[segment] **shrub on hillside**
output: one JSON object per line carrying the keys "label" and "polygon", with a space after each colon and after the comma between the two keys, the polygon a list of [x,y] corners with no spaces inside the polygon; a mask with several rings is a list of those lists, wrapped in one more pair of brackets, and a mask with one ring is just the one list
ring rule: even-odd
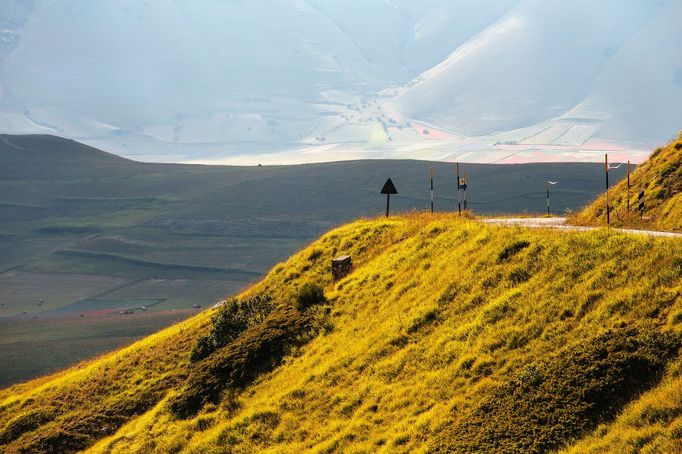
{"label": "shrub on hillside", "polygon": [[251,382],[260,374],[277,366],[290,349],[304,344],[320,332],[332,330],[327,321],[328,310],[314,311],[308,309],[328,302],[320,285],[310,283],[303,286],[295,296],[295,307],[284,305],[275,308],[268,296],[259,295],[242,301],[228,300],[212,318],[212,326],[209,334],[198,339],[192,352],[191,359],[196,365],[191,371],[183,391],[170,402],[170,410],[178,417],[184,418],[194,415],[207,403],[218,404],[225,392],[239,390]]}
{"label": "shrub on hillside", "polygon": [[250,326],[261,323],[272,310],[271,298],[267,295],[257,295],[244,300],[230,299],[225,302],[212,317],[212,326],[209,334],[199,337],[190,355],[190,362],[196,362],[206,358],[216,350],[231,342]]}
{"label": "shrub on hillside", "polygon": [[323,289],[319,285],[312,283],[305,283],[296,295],[296,306],[300,311],[304,311],[314,306],[326,303],[327,301]]}
{"label": "shrub on hillside", "polygon": [[0,433],[0,445],[9,443],[15,440],[25,433],[32,431],[51,421],[57,416],[53,409],[39,409],[37,410],[33,410],[16,417],[8,422]]}
{"label": "shrub on hillside", "polygon": [[91,445],[94,439],[112,434],[127,421],[133,417],[142,414],[155,405],[164,393],[164,390],[149,386],[138,388],[136,393],[124,393],[116,395],[114,399],[98,403],[87,413],[70,413],[41,426],[37,429],[25,434],[15,441],[16,445],[11,447],[11,452],[30,453],[67,453],[81,451]]}
{"label": "shrub on hillside", "polygon": [[309,256],[308,259],[310,262],[314,262],[318,260],[319,258],[323,256],[323,251],[320,249],[316,249],[312,251]]}
{"label": "shrub on hillside", "polygon": [[516,268],[510,272],[509,277],[510,282],[515,286],[527,281],[530,277],[530,273],[526,269],[522,268]]}
{"label": "shrub on hillside", "polygon": [[528,365],[516,376],[493,392],[483,397],[482,401],[467,413],[453,418],[453,422],[443,430],[433,451],[438,452],[550,452],[592,430],[598,425],[612,420],[625,405],[659,381],[669,360],[677,354],[679,340],[671,334],[663,334],[652,327],[615,328],[593,338],[565,348],[554,357],[543,363]]}
{"label": "shrub on hillside", "polygon": [[190,362],[196,362],[206,358],[217,349],[214,343],[210,334],[208,335],[203,335],[198,338],[191,352],[190,357]]}
{"label": "shrub on hillside", "polygon": [[67,430],[56,424],[48,424],[39,430],[28,434],[20,439],[17,448],[15,452],[22,453],[72,453],[84,450],[88,445],[90,441],[88,435],[76,430],[71,427]]}
{"label": "shrub on hillside", "polygon": [[501,263],[509,259],[518,253],[522,250],[530,246],[530,242],[523,240],[519,240],[521,241],[516,241],[505,247],[498,255],[497,263]]}
{"label": "shrub on hillside", "polygon": [[214,342],[218,347],[223,346],[232,341],[242,332],[250,326],[262,322],[272,309],[271,298],[267,295],[257,295],[240,301],[233,299],[227,301],[212,318],[213,328],[211,334]]}
{"label": "shrub on hillside", "polygon": [[240,389],[247,385],[260,374],[277,366],[290,348],[305,343],[309,338],[303,335],[309,331],[312,323],[312,316],[289,306],[282,306],[269,314],[261,323],[250,326],[233,341],[217,351],[204,361],[199,362],[191,372],[183,390],[170,401],[170,409],[177,417],[186,418],[194,415],[207,403],[218,404],[225,391],[231,389]]}

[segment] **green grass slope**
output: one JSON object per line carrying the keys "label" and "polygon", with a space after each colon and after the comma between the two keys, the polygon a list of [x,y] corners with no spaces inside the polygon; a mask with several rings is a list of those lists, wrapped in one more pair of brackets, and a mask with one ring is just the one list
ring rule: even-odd
{"label": "green grass slope", "polygon": [[[631,185],[629,197],[630,210],[628,212],[628,199],[627,180],[622,180],[609,190],[609,201],[611,222],[613,226],[674,231],[682,231],[682,132],[679,137],[666,145],[655,150],[646,162],[639,166],[631,176]],[[606,225],[606,195],[604,193],[592,203],[572,218],[573,222],[580,225]],[[644,209],[641,213],[638,209],[638,194],[644,190]]]}
{"label": "green grass slope", "polygon": [[[222,309],[207,311],[126,348],[60,373],[0,391],[0,452],[67,452],[85,449],[95,452],[542,452],[558,450],[573,452],[679,452],[682,446],[682,360],[679,355],[682,324],[682,242],[675,239],[641,237],[599,230],[591,232],[564,232],[490,226],[448,215],[412,215],[358,221],[333,230],[276,267],[265,278]],[[330,259],[342,252],[353,255],[354,271],[338,282],[330,280]],[[309,290],[320,285],[324,295]]]}

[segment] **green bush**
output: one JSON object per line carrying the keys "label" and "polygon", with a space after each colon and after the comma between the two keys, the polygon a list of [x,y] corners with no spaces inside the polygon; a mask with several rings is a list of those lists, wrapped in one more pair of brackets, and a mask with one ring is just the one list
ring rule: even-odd
{"label": "green bush", "polygon": [[56,416],[55,410],[50,409],[36,409],[16,417],[8,422],[0,433],[0,445],[9,443],[15,440],[25,433],[32,431],[53,420]]}
{"label": "green bush", "polygon": [[11,452],[28,453],[68,453],[82,451],[92,444],[93,440],[113,434],[124,424],[133,417],[144,413],[156,404],[166,391],[151,385],[139,387],[134,393],[120,393],[110,400],[99,403],[92,407],[89,412],[80,413],[76,412],[63,415],[58,419],[40,425],[37,429],[24,434],[14,442]]}
{"label": "green bush", "polygon": [[593,430],[597,425],[611,421],[626,404],[659,381],[669,360],[676,356],[680,341],[671,334],[662,334],[652,327],[629,328],[619,327],[574,345],[565,348],[553,357],[542,363],[528,365],[519,373],[493,392],[487,395],[472,409],[462,415],[453,415],[452,422],[442,430],[432,452],[544,452],[553,451]]}
{"label": "green bush", "polygon": [[526,269],[522,268],[516,268],[510,272],[509,277],[510,282],[515,286],[525,282],[530,279],[530,274]]}
{"label": "green bush", "polygon": [[309,256],[308,259],[310,262],[314,262],[318,260],[319,258],[323,256],[323,251],[319,249],[316,249],[312,251]]}
{"label": "green bush", "polygon": [[310,315],[301,312],[290,306],[284,306],[272,311],[262,323],[251,326],[232,342],[218,350],[204,361],[197,363],[195,368],[191,370],[185,386],[181,393],[169,401],[170,409],[177,417],[186,418],[194,415],[207,403],[218,404],[226,391],[242,388],[250,383],[261,373],[272,369],[277,366],[290,348],[305,343],[308,339],[303,335],[311,329],[312,319]]}
{"label": "green bush", "polygon": [[196,362],[208,357],[212,353],[217,349],[210,334],[208,335],[203,335],[198,338],[191,352],[190,357],[190,362]]}
{"label": "green bush", "polygon": [[190,356],[190,362],[196,362],[206,358],[215,351],[230,343],[249,327],[262,322],[272,310],[271,298],[266,295],[257,295],[241,301],[234,299],[227,300],[212,317],[212,325],[210,333],[197,339]]}
{"label": "green bush", "polygon": [[51,424],[40,430],[32,433],[21,439],[17,447],[16,452],[23,453],[71,453],[80,451],[86,448],[90,441],[87,435],[80,432],[63,428],[59,425],[55,425]]}
{"label": "green bush", "polygon": [[439,316],[441,312],[441,308],[435,308],[429,310],[420,316],[413,320],[407,331],[408,334],[413,334],[432,324],[437,321]]}
{"label": "green bush", "polygon": [[521,241],[516,241],[509,245],[504,248],[498,255],[497,263],[500,263],[506,261],[518,253],[522,250],[530,246],[530,242],[523,240],[519,240]]}
{"label": "green bush", "polygon": [[296,296],[296,306],[300,311],[304,311],[316,305],[323,304],[327,302],[323,289],[319,285],[312,283],[305,283]]}
{"label": "green bush", "polygon": [[296,295],[296,308],[286,304],[275,309],[269,296],[259,295],[242,301],[228,300],[212,318],[212,325],[210,333],[197,339],[190,359],[197,365],[191,370],[183,391],[169,402],[171,411],[178,417],[185,418],[194,415],[207,403],[218,404],[225,393],[243,388],[261,373],[277,366],[289,349],[305,343],[318,333],[325,330],[325,311],[305,311],[327,301],[322,288],[315,284],[305,284]]}

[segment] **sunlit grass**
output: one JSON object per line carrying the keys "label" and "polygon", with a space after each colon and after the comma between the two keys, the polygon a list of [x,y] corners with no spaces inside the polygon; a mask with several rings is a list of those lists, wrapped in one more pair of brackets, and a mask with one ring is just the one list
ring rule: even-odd
{"label": "sunlit grass", "polygon": [[[190,367],[189,353],[198,336],[208,329],[209,311],[119,351],[60,374],[0,391],[0,428],[11,419],[36,408],[56,407],[58,416],[44,426],[7,444],[6,452],[30,446],[49,431],[86,427],[87,419],[122,400],[130,403],[150,394],[139,412],[133,411],[110,423],[110,429],[86,434],[84,445],[96,452],[224,452],[229,447],[242,452],[416,452],[438,448],[439,436],[498,389],[533,365],[608,330],[647,322],[654,330],[675,335],[682,334],[682,243],[674,239],[640,237],[598,230],[593,232],[568,232],[489,226],[452,215],[413,214],[407,216],[361,220],[334,230],[278,266],[242,296],[268,294],[277,302],[288,302],[307,282],[321,284],[330,303],[333,328],[293,351],[282,364],[217,404],[208,404],[196,415],[184,420],[173,416],[167,403],[182,390]],[[682,402],[677,395],[682,365],[676,358],[658,385],[631,400],[613,422],[607,419],[592,433],[582,433],[583,440],[568,440],[578,453],[591,448],[615,452],[634,445],[654,451],[673,450],[682,434]],[[352,254],[355,271],[337,283],[331,280],[330,259],[341,254]]]}
{"label": "sunlit grass", "polygon": [[[674,231],[682,231],[682,162],[682,132],[679,137],[666,145],[655,150],[646,162],[637,167],[631,176],[629,199],[630,208],[628,212],[628,200],[627,179],[623,179],[609,190],[610,221],[613,226]],[[606,195],[602,194],[589,206],[571,218],[572,222],[581,225],[606,225]],[[639,211],[639,194],[644,190],[644,211]]]}

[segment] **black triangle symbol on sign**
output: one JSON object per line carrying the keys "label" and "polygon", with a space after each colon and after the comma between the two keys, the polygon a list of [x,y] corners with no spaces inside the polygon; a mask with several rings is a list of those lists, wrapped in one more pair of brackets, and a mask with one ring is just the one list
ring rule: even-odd
{"label": "black triangle symbol on sign", "polygon": [[381,194],[396,194],[398,193],[393,183],[390,178],[389,178],[384,185],[381,191]]}

